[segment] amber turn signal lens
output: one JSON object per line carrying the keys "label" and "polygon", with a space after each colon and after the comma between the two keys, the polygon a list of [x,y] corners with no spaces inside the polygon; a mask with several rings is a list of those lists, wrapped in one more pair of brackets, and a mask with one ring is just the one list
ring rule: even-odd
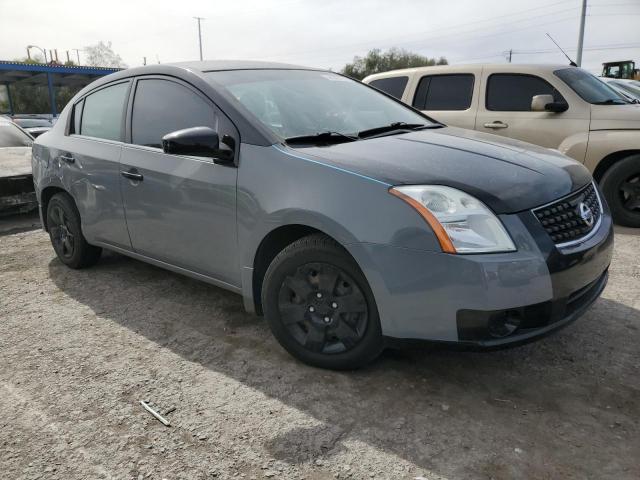
{"label": "amber turn signal lens", "polygon": [[448,253],[457,253],[455,248],[451,240],[443,227],[433,214],[423,205],[413,198],[391,187],[388,192],[401,199],[414,208],[417,212],[433,230],[439,242],[443,252]]}

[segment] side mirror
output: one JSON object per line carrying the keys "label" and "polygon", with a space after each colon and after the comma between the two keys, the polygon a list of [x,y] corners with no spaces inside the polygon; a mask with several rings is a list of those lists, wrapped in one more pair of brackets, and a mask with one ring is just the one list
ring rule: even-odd
{"label": "side mirror", "polygon": [[555,102],[553,96],[548,94],[544,94],[542,95],[536,95],[532,97],[531,106],[531,111],[547,111],[557,113],[565,112],[568,108],[568,104],[563,102]]}
{"label": "side mirror", "polygon": [[184,129],[172,132],[165,135],[162,139],[163,151],[169,154],[184,155],[213,158],[214,163],[223,164],[233,164],[235,153],[235,142],[231,136],[224,135],[221,142],[217,132],[209,127],[202,126]]}

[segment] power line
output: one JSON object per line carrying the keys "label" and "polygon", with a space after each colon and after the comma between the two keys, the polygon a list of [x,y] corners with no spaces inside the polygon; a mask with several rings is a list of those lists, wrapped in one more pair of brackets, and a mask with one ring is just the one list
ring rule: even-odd
{"label": "power line", "polygon": [[[504,30],[499,32],[481,35],[473,35],[473,39],[483,38],[517,32],[530,28],[543,27],[553,24],[564,22],[568,20],[575,20],[574,16],[564,17],[553,21],[524,26],[516,29]],[[307,55],[305,60],[311,60],[318,61],[318,59],[327,60],[338,58],[334,55],[317,57],[310,57]],[[457,38],[459,39],[453,42],[448,42],[447,45],[468,41],[467,38]],[[289,58],[289,55],[281,55],[280,58]],[[419,43],[421,43],[430,40],[426,38]],[[407,44],[399,43],[400,47]],[[415,44],[417,42],[411,42]]]}
{"label": "power line", "polygon": [[[594,45],[589,47],[585,47],[584,50],[588,50],[595,51],[595,50],[624,49],[640,47],[640,43],[626,43],[624,44],[616,44],[598,45]],[[554,49],[541,49],[539,50],[513,50],[513,54],[535,54],[552,53],[558,50]],[[575,49],[567,49],[567,51],[575,51]]]}
{"label": "power line", "polygon": [[640,13],[613,13],[609,14],[591,14],[587,16],[599,17],[618,16],[640,16]]}
{"label": "power line", "polygon": [[638,3],[619,3],[615,4],[590,4],[587,6],[592,7],[608,7],[627,6],[640,6]]}
{"label": "power line", "polygon": [[[361,47],[367,47],[373,43],[382,44],[387,43],[393,43],[403,45],[419,43],[429,40],[444,37],[466,35],[480,31],[485,31],[489,28],[493,28],[510,25],[521,22],[525,22],[548,16],[577,10],[579,7],[572,7],[567,9],[554,11],[539,15],[481,27],[460,32],[458,28],[480,23],[491,21],[497,19],[521,15],[533,11],[551,7],[568,3],[574,3],[574,0],[567,0],[516,12],[475,21],[438,28],[409,35],[383,39],[377,39],[369,41],[312,50],[293,52],[277,55],[271,55],[263,58],[286,57],[296,57],[303,56],[308,57],[309,53],[330,51],[331,50],[342,50],[346,48]],[[401,39],[423,35],[427,33],[430,35],[415,40],[403,41]],[[436,32],[448,31],[454,29],[457,31],[449,34],[439,35],[432,35]]]}

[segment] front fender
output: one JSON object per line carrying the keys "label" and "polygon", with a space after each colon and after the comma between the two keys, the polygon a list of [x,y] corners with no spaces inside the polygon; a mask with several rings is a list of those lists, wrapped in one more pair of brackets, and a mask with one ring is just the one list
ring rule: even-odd
{"label": "front fender", "polygon": [[256,251],[262,240],[270,231],[285,225],[305,225],[321,231],[332,237],[344,246],[354,243],[367,243],[387,245],[431,251],[441,251],[437,238],[431,229],[417,213],[403,201],[387,192],[391,185],[342,169],[338,169],[306,157],[303,152],[289,152],[281,148],[265,147],[242,144],[238,180],[238,235],[242,267],[252,267]]}
{"label": "front fender", "polygon": [[600,161],[604,158],[612,154],[619,152],[628,151],[631,153],[640,151],[640,130],[636,129],[630,129],[626,130],[599,130],[589,132],[589,139],[585,165],[591,172],[594,172]]}
{"label": "front fender", "polygon": [[558,149],[561,153],[570,157],[579,162],[584,163],[589,141],[589,132],[578,132],[564,139],[558,147]]}

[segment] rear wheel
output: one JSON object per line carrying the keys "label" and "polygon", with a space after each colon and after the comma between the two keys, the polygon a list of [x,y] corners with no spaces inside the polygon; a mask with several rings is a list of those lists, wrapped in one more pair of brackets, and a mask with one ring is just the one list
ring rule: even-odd
{"label": "rear wheel", "polygon": [[71,197],[65,193],[58,193],[50,199],[47,209],[47,225],[52,245],[60,261],[71,268],[78,269],[90,266],[97,262],[101,254],[101,248],[88,244],[82,233],[80,216]]}
{"label": "rear wheel", "polygon": [[640,227],[640,155],[632,155],[619,161],[610,167],[603,177],[600,183],[602,190],[611,210],[614,221],[621,225],[632,227]]}
{"label": "rear wheel", "polygon": [[321,234],[316,234],[301,239],[288,246],[273,261],[266,272],[262,295],[262,302],[265,316],[275,337],[284,348],[295,357],[308,364],[323,368],[338,369],[350,369],[362,366],[376,358],[382,350],[383,344],[378,314],[373,295],[364,276],[354,261],[344,249],[331,239]]}

